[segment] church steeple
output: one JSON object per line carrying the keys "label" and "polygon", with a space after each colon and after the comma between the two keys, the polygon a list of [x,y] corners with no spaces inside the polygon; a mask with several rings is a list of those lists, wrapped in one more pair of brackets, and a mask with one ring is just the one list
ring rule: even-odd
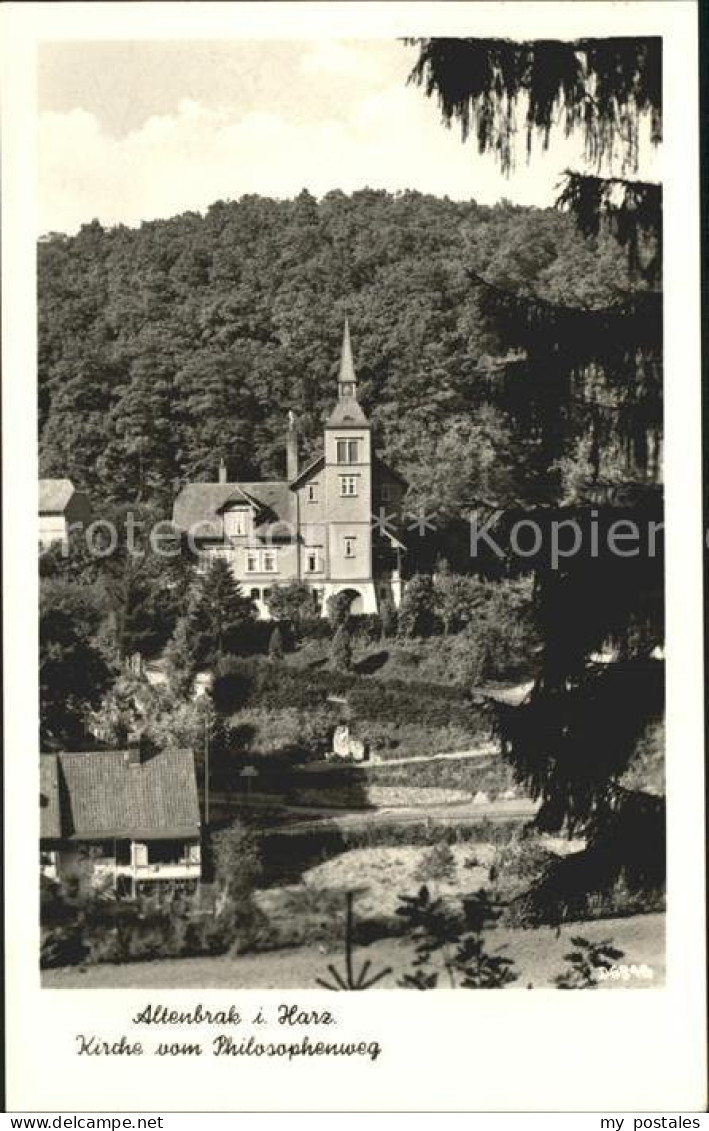
{"label": "church steeple", "polygon": [[338,400],[347,397],[357,397],[357,388],[348,317],[345,318],[340,366],[338,381]]}
{"label": "church steeple", "polygon": [[345,318],[338,383],[338,400],[327,421],[326,427],[370,427],[368,420],[357,399],[357,382],[352,349],[348,319]]}

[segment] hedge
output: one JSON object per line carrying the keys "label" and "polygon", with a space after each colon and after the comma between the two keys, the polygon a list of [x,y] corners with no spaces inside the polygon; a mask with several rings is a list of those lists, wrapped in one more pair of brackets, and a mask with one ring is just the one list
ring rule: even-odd
{"label": "hedge", "polygon": [[353,718],[399,723],[407,722],[436,727],[454,725],[484,731],[489,730],[489,713],[485,707],[471,703],[458,687],[394,680],[380,681],[330,669],[308,670],[291,667],[286,664],[270,664],[253,658],[245,659],[234,658],[223,663],[214,683],[213,693],[217,710],[226,714],[248,707],[257,706],[264,709],[313,709],[324,706],[332,695],[346,698]]}

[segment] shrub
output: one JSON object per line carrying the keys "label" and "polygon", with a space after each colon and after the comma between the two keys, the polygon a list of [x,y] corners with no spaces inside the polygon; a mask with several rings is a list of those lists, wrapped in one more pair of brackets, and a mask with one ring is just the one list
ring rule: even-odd
{"label": "shrub", "polygon": [[363,678],[344,670],[299,668],[292,664],[274,665],[257,658],[247,659],[232,657],[219,662],[213,688],[214,703],[221,713],[254,708],[267,711],[289,710],[312,711],[327,707],[329,695],[347,696],[355,720],[364,723],[368,720],[397,727],[422,726],[443,731],[450,728],[451,742],[444,749],[454,749],[458,741],[455,732],[468,743],[476,735],[488,734],[490,727],[489,709],[468,700],[460,687],[410,681]]}
{"label": "shrub", "polygon": [[227,898],[236,897],[240,899],[251,895],[263,871],[259,838],[246,826],[238,821],[212,835],[212,850],[216,880]]}
{"label": "shrub", "polygon": [[286,585],[276,585],[272,587],[267,602],[271,617],[278,621],[287,621],[294,625],[299,626],[301,622],[311,619],[317,614],[317,604],[313,589],[305,583],[293,581]]}
{"label": "shrub", "polygon": [[572,937],[571,942],[575,949],[564,956],[568,968],[555,978],[555,986],[564,989],[597,989],[601,970],[607,972],[624,956],[623,952],[614,947],[610,939],[595,943],[582,937]]}
{"label": "shrub", "polygon": [[328,618],[319,615],[301,619],[298,624],[298,635],[301,640],[328,640],[332,635],[332,624]]}
{"label": "shrub", "polygon": [[290,764],[322,758],[329,745],[335,719],[332,710],[326,706],[308,709],[298,708],[246,708],[225,723],[223,742],[223,759],[227,773],[236,771],[249,760],[268,760],[269,765],[260,768],[259,772],[281,775],[281,788],[283,783],[282,776]]}
{"label": "shrub", "polygon": [[43,922],[40,963],[43,967],[82,963],[119,963],[171,957],[223,953],[236,946],[244,950],[264,939],[267,928],[265,916],[254,906],[250,893],[244,891],[235,898],[225,900],[219,913],[204,913],[189,902],[176,900],[164,907],[156,908],[153,898],[143,897],[133,901],[105,902],[91,897],[61,897],[68,922],[60,924]]}
{"label": "shrub", "polygon": [[349,672],[352,666],[352,641],[350,632],[347,623],[342,623],[338,628],[333,638],[331,652],[331,660],[333,668],[338,671]]}
{"label": "shrub", "polygon": [[384,638],[390,638],[395,637],[398,629],[398,613],[391,600],[385,600],[381,602],[380,611],[381,633]]}
{"label": "shrub", "polygon": [[77,922],[68,925],[42,929],[41,933],[40,956],[40,968],[59,967],[78,964],[85,960],[88,951],[83,941],[80,926]]}
{"label": "shrub", "polygon": [[427,575],[418,574],[411,578],[406,585],[398,615],[398,623],[399,631],[403,636],[412,637],[423,637],[431,635],[435,628],[434,594],[432,578]]}
{"label": "shrub", "polygon": [[256,688],[258,670],[254,662],[225,657],[218,662],[215,668],[211,694],[215,709],[222,714],[229,714],[243,707],[251,700]]}
{"label": "shrub", "polygon": [[[462,913],[450,907],[440,899],[433,899],[424,885],[415,896],[400,896],[400,905],[397,912],[405,923],[405,932],[414,944],[413,969],[399,980],[399,986],[426,991],[437,986],[440,972],[445,971],[452,987],[471,988],[502,988],[516,980],[513,961],[500,953],[488,951],[483,932],[500,918],[501,910],[482,889],[462,901]],[[431,959],[440,954],[438,969]]]}
{"label": "shrub", "polygon": [[327,617],[333,627],[338,628],[346,622],[349,616],[349,611],[352,600],[351,595],[346,592],[341,592],[336,594],[332,594],[326,601],[326,611]]}
{"label": "shrub", "polygon": [[422,859],[417,869],[415,878],[424,882],[428,881],[447,880],[452,878],[456,870],[456,860],[449,845],[442,840],[432,848]]}
{"label": "shrub", "polygon": [[269,641],[269,658],[273,661],[278,661],[283,659],[285,648],[284,634],[282,630],[281,625],[277,622],[274,626]]}
{"label": "shrub", "polygon": [[352,635],[359,641],[363,641],[369,643],[378,643],[382,636],[382,621],[380,616],[376,612],[371,614],[366,614],[350,615],[347,621],[347,625]]}

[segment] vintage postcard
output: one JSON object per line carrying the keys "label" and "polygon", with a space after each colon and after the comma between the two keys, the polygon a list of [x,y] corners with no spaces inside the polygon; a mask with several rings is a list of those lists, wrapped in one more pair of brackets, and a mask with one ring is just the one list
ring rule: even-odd
{"label": "vintage postcard", "polygon": [[692,2],[507,3],[6,4],[3,12],[4,368],[8,1109],[17,1112],[500,1111],[705,1110],[697,5]]}

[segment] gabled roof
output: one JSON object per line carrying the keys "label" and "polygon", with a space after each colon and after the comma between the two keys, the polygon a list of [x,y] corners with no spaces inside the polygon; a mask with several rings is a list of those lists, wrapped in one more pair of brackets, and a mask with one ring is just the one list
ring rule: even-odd
{"label": "gabled roof", "polygon": [[223,514],[230,504],[251,502],[259,513],[259,523],[291,522],[293,518],[293,500],[287,480],[279,480],[253,483],[191,483],[183,487],[175,501],[173,511],[173,522],[178,529],[185,531],[195,528],[200,523],[208,523],[210,528],[195,533],[216,538],[223,538]]}
{"label": "gabled roof", "polygon": [[[117,838],[160,839],[199,836],[200,815],[193,754],[190,750],[173,749],[157,752],[137,765],[129,764],[127,751],[66,752],[41,756],[41,780],[46,789],[56,773],[58,804],[46,806],[47,813],[41,822],[41,836],[54,838],[58,835],[75,840],[97,840]],[[48,765],[53,762],[55,771]]]}
{"label": "gabled roof", "polygon": [[65,478],[61,479],[39,479],[39,514],[63,514],[75,490],[71,480]]}
{"label": "gabled roof", "polygon": [[321,453],[310,461],[306,466],[301,469],[295,479],[291,480],[290,487],[291,489],[295,488],[305,481],[312,474],[323,469],[325,463],[324,454]]}

